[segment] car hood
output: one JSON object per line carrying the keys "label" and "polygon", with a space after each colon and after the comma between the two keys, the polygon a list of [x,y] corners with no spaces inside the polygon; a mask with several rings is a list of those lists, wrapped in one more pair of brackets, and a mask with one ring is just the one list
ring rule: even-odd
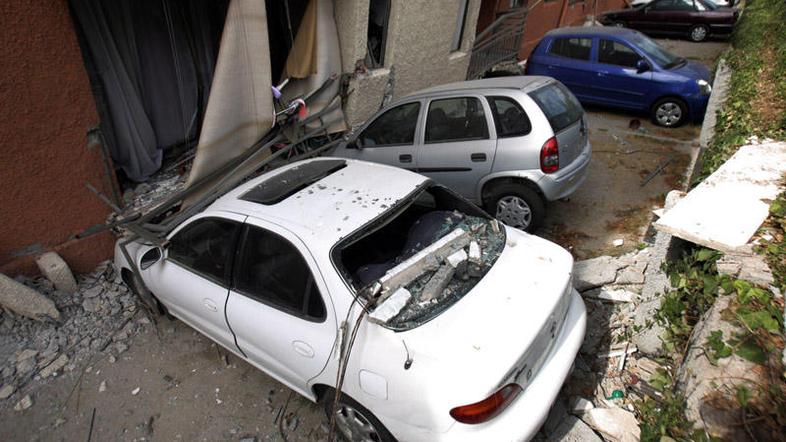
{"label": "car hood", "polygon": [[670,72],[677,74],[682,75],[688,78],[696,80],[702,79],[709,82],[710,80],[710,73],[708,69],[702,64],[694,61],[689,60],[683,65],[676,69],[670,70]]}
{"label": "car hood", "polygon": [[551,320],[550,316],[571,292],[570,286],[573,258],[566,250],[548,241],[507,227],[507,244],[495,264],[477,285],[453,306],[434,319],[412,330],[398,334],[415,354],[415,359],[443,371],[434,377],[447,384],[462,385],[461,389],[451,388],[452,404],[471,403],[485,398],[497,388]]}

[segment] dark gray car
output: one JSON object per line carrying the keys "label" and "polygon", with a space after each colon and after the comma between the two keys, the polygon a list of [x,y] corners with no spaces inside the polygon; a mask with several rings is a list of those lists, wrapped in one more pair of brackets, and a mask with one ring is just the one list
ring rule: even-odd
{"label": "dark gray car", "polygon": [[571,92],[559,82],[549,77],[533,76],[515,76],[446,84],[420,91],[387,106],[372,117],[335,150],[334,155],[397,166],[421,173],[451,188],[458,193],[480,205],[505,224],[529,231],[538,226],[545,214],[545,202],[569,197],[587,177],[591,151],[583,109]]}

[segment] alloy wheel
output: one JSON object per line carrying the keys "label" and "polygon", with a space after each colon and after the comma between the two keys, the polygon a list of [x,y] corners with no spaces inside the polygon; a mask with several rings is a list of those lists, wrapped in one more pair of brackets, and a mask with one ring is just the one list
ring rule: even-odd
{"label": "alloy wheel", "polygon": [[656,111],[656,118],[659,124],[668,127],[676,125],[682,119],[682,110],[678,103],[669,101],[661,104]]}
{"label": "alloy wheel", "polygon": [[697,42],[701,41],[705,39],[707,35],[707,30],[705,27],[701,26],[695,26],[691,31],[691,39],[696,42]]}
{"label": "alloy wheel", "polygon": [[523,199],[517,196],[510,195],[500,198],[497,203],[496,217],[506,225],[523,230],[527,228],[532,221],[532,211],[528,203]]}
{"label": "alloy wheel", "polygon": [[381,438],[375,427],[372,424],[361,412],[350,405],[344,404],[340,404],[336,416],[336,424],[341,433],[350,441],[375,442],[381,441]]}

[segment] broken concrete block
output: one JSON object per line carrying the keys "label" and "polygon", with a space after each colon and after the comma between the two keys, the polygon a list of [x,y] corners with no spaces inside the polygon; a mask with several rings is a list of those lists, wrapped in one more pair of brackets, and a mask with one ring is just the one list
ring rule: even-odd
{"label": "broken concrete block", "polygon": [[17,314],[40,321],[49,318],[56,320],[60,320],[60,314],[55,306],[54,302],[35,290],[26,286],[3,274],[0,274],[0,305]]}
{"label": "broken concrete block", "polygon": [[25,410],[30,408],[33,404],[32,397],[31,399],[30,395],[26,395],[14,406],[14,410],[19,411]]}
{"label": "broken concrete block", "polygon": [[579,261],[574,264],[574,269],[573,279],[574,287],[580,292],[614,282],[616,278],[617,271],[620,265],[610,256],[603,256],[583,261]]}
{"label": "broken concrete block", "polygon": [[635,298],[635,293],[629,291],[624,289],[613,289],[605,287],[594,289],[582,293],[582,296],[593,299],[597,299],[605,301],[627,303],[632,302]]}
{"label": "broken concrete block", "polygon": [[729,253],[721,257],[717,262],[717,268],[719,273],[728,275],[734,278],[743,279],[757,285],[764,286],[768,286],[774,284],[774,279],[772,272],[763,256],[751,253]]}
{"label": "broken concrete block", "polygon": [[38,373],[43,378],[47,378],[61,369],[66,365],[69,359],[64,353]]}
{"label": "broken concrete block", "polygon": [[391,295],[400,287],[405,286],[428,271],[433,271],[439,262],[456,251],[468,245],[470,239],[467,231],[457,228],[451,232],[388,271],[379,281],[382,286],[382,293],[380,301]]}
{"label": "broken concrete block", "polygon": [[634,414],[620,408],[593,408],[582,415],[582,419],[591,427],[603,435],[605,440],[615,442],[638,442],[640,439],[640,430],[638,422]]}
{"label": "broken concrete block", "polygon": [[595,408],[592,402],[582,397],[578,396],[574,396],[569,399],[569,408],[572,414],[581,414]]}
{"label": "broken concrete block", "polygon": [[568,415],[562,420],[560,424],[552,433],[548,435],[547,440],[557,440],[565,442],[602,442],[603,440],[586,424],[575,416]]}
{"label": "broken concrete block", "polygon": [[456,269],[449,264],[445,264],[438,269],[432,276],[422,290],[420,297],[421,300],[426,301],[436,298],[440,294],[442,293],[452,279]]}
{"label": "broken concrete block", "polygon": [[2,400],[6,399],[11,396],[14,392],[15,391],[15,387],[11,384],[7,384],[0,388],[0,400]]}
{"label": "broken concrete block", "polygon": [[38,351],[30,349],[25,349],[18,355],[16,359],[17,363],[21,362],[28,359],[34,358],[38,355]]}
{"label": "broken concrete block", "polygon": [[36,264],[43,275],[50,281],[51,281],[56,289],[64,292],[73,293],[77,292],[78,288],[76,281],[67,263],[55,252],[48,252],[39,256],[36,260]]}
{"label": "broken concrete block", "polygon": [[480,245],[476,241],[472,241],[469,246],[468,261],[468,273],[470,277],[480,277],[482,273],[482,257]]}
{"label": "broken concrete block", "polygon": [[404,287],[398,289],[395,293],[386,299],[379,305],[374,310],[369,316],[369,318],[372,322],[385,323],[398,314],[411,298],[411,293]]}

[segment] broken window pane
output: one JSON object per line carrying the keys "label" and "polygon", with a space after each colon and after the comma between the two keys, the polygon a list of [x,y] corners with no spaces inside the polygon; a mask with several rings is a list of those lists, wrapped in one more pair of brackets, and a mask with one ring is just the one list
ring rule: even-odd
{"label": "broken window pane", "polygon": [[367,33],[367,45],[366,66],[370,68],[377,68],[384,66],[384,59],[386,43],[388,20],[390,9],[390,0],[370,0],[368,28]]}
{"label": "broken window pane", "polygon": [[[504,247],[505,235],[501,226],[482,211],[441,186],[434,185],[421,191],[404,204],[404,208],[392,211],[394,215],[373,231],[360,233],[349,238],[349,244],[340,244],[337,248],[339,255],[338,264],[342,273],[355,290],[359,292],[384,280],[403,266],[412,277],[402,285],[385,289],[377,295],[385,298],[401,287],[406,288],[413,295],[398,314],[387,321],[386,326],[396,329],[406,329],[415,327],[435,317],[460,299],[477,283],[496,260]],[[454,243],[449,243],[438,251],[433,251],[433,247],[451,235],[459,239]],[[417,264],[409,266],[413,259]],[[429,281],[437,275],[438,280]],[[427,256],[422,260],[417,260],[421,256]]]}

